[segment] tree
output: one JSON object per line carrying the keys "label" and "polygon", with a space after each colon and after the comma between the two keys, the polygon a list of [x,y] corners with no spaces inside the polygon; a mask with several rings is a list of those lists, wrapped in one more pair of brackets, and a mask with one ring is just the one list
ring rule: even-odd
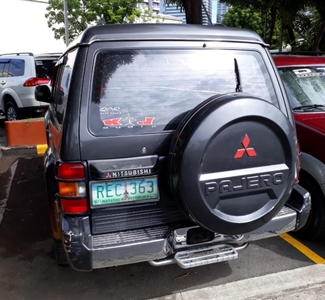
{"label": "tree", "polygon": [[[292,51],[311,51],[314,39],[317,34],[317,32],[320,22],[319,15],[315,7],[309,7],[304,10],[299,11],[296,15],[295,19],[292,24],[292,28],[287,32],[294,36],[288,38],[289,42],[292,48]],[[286,26],[290,26],[289,24]]]}
{"label": "tree", "polygon": [[[263,14],[264,18],[264,29],[262,37],[267,43],[271,44],[274,29],[276,20],[275,15],[276,17],[276,10],[277,4],[279,0],[225,0],[221,0],[221,2],[230,6],[245,9],[249,8],[258,11]],[[268,34],[267,33],[268,30]]]}
{"label": "tree", "polygon": [[[315,51],[319,51],[321,47],[324,52],[325,50],[325,5],[324,0],[312,0],[312,1],[316,8],[319,14],[320,18],[320,22],[318,31],[316,36],[315,37],[313,45],[313,50]],[[321,45],[322,43],[322,47]]]}
{"label": "tree", "polygon": [[[136,19],[136,18],[141,16],[141,11],[137,8],[138,0],[67,0],[67,10],[69,30],[69,40],[70,42],[90,25],[95,24],[99,21],[104,21],[105,24],[110,24],[133,23]],[[47,12],[45,15],[49,27],[53,30],[55,39],[64,38],[65,34],[64,13],[63,8],[64,0],[50,0],[47,9],[46,7]]]}
{"label": "tree", "polygon": [[[254,31],[263,37],[265,34],[265,18],[264,14],[260,11],[255,9],[251,6],[247,8],[233,7],[229,8],[222,22],[223,25],[231,27],[246,28]],[[280,32],[280,28],[279,23],[276,23],[275,29],[270,44],[272,48],[276,48],[278,44]]]}
{"label": "tree", "polygon": [[276,29],[276,23],[279,22],[280,26],[280,34],[279,47],[281,50],[283,41],[282,39],[283,33],[283,29],[286,29],[287,33],[286,37],[291,40],[295,39],[293,27],[294,22],[297,20],[297,16],[298,12],[305,8],[310,1],[323,1],[321,0],[256,0],[221,0],[221,2],[232,6],[238,6],[244,8],[251,6],[255,9],[260,11],[264,14],[265,18],[265,22],[264,39],[267,43],[272,44],[274,32]]}
{"label": "tree", "polygon": [[231,7],[226,14],[222,22],[223,25],[231,27],[234,27],[250,29],[256,32],[260,35],[264,34],[263,33],[264,22],[262,14],[251,7],[247,8]]}

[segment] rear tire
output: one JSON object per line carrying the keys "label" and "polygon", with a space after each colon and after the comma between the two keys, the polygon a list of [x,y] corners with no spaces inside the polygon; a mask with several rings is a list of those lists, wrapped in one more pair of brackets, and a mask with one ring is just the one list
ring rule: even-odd
{"label": "rear tire", "polygon": [[305,226],[299,230],[293,233],[297,237],[305,239],[320,239],[325,237],[325,198],[317,182],[309,175],[302,171],[299,178],[299,184],[307,190],[311,195],[311,211]]}
{"label": "rear tire", "polygon": [[15,102],[11,100],[6,103],[5,111],[6,119],[7,121],[11,121],[18,120],[20,118],[18,108]]}
{"label": "rear tire", "polygon": [[58,265],[63,266],[68,265],[68,261],[66,256],[64,248],[61,241],[54,239],[53,246],[53,250],[54,256],[56,260]]}

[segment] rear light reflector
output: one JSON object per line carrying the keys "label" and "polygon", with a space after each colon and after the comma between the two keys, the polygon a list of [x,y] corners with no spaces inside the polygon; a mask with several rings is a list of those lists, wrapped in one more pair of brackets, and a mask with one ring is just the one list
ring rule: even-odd
{"label": "rear light reflector", "polygon": [[301,169],[301,158],[302,154],[300,149],[300,145],[298,142],[298,161],[297,168],[297,172],[295,180],[296,183],[300,182],[299,181],[299,173]]}
{"label": "rear light reflector", "polygon": [[87,201],[85,198],[81,199],[66,199],[60,198],[61,206],[63,212],[65,213],[69,213],[73,214],[74,213],[83,213],[87,212],[88,208]]}
{"label": "rear light reflector", "polygon": [[59,194],[62,196],[69,196],[73,197],[74,196],[78,196],[78,184],[75,182],[69,183],[71,182],[59,182]]}
{"label": "rear light reflector", "polygon": [[50,82],[50,79],[46,78],[39,78],[34,77],[27,79],[24,84],[23,86],[27,87],[31,87],[40,85],[47,84]]}
{"label": "rear light reflector", "polygon": [[65,197],[81,197],[86,195],[86,191],[85,184],[84,182],[63,182],[59,181],[58,183],[59,189],[59,195]]}
{"label": "rear light reflector", "polygon": [[60,163],[58,167],[58,177],[61,179],[84,179],[85,177],[85,173],[84,166],[81,164],[72,164]]}

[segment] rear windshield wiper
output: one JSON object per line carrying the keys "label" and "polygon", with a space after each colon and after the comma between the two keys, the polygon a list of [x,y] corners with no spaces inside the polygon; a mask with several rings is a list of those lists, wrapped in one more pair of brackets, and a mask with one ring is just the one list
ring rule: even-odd
{"label": "rear windshield wiper", "polygon": [[237,92],[241,92],[244,90],[242,90],[240,74],[239,69],[238,63],[236,58],[234,58],[234,64],[236,79],[236,86],[235,91]]}
{"label": "rear windshield wiper", "polygon": [[310,105],[305,105],[294,107],[293,110],[311,109],[316,108],[325,108],[325,105],[321,104],[312,104]]}

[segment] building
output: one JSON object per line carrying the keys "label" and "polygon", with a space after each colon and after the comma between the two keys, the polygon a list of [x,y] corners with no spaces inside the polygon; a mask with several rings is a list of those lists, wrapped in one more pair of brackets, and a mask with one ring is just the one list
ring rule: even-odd
{"label": "building", "polygon": [[182,23],[185,24],[186,22],[185,12],[183,11],[181,11],[181,9],[175,5],[171,5],[169,6],[165,4],[164,0],[162,0],[161,11],[161,13],[175,17],[179,19],[182,19]]}
{"label": "building", "polygon": [[[163,0],[162,0],[161,11],[164,14],[170,15],[178,18],[182,18],[182,23],[186,24],[186,19],[185,12],[175,5],[169,5],[171,6],[166,5],[165,1]],[[214,0],[202,0],[202,24],[205,25],[209,25],[211,21],[211,23],[213,23],[212,16],[212,11],[213,5],[212,1],[216,1]]]}
{"label": "building", "polygon": [[202,24],[205,25],[209,25],[213,24],[212,19],[212,6],[213,8],[212,1],[214,0],[202,0]]}
{"label": "building", "polygon": [[145,7],[154,13],[159,14],[160,12],[160,0],[142,0],[143,2],[138,5],[142,8],[143,8],[143,4],[142,6],[143,3]]}
{"label": "building", "polygon": [[216,0],[217,2],[216,20],[217,25],[218,24],[221,24],[223,19],[229,8],[230,7],[225,4],[221,3],[220,4],[220,0]]}
{"label": "building", "polygon": [[169,23],[182,24],[182,19],[170,15],[162,14],[157,14],[153,13],[155,14],[149,16],[143,15],[139,18],[136,19],[134,23]]}
{"label": "building", "polygon": [[165,1],[164,0],[160,1],[161,0],[143,0],[145,1],[139,3],[138,6],[142,11],[148,10],[152,12],[152,14],[147,16],[144,14],[134,22],[137,23],[144,23],[142,22],[149,23],[182,23],[182,17],[178,17],[176,13],[176,15],[170,14],[165,14],[163,10],[161,8],[161,2]]}

